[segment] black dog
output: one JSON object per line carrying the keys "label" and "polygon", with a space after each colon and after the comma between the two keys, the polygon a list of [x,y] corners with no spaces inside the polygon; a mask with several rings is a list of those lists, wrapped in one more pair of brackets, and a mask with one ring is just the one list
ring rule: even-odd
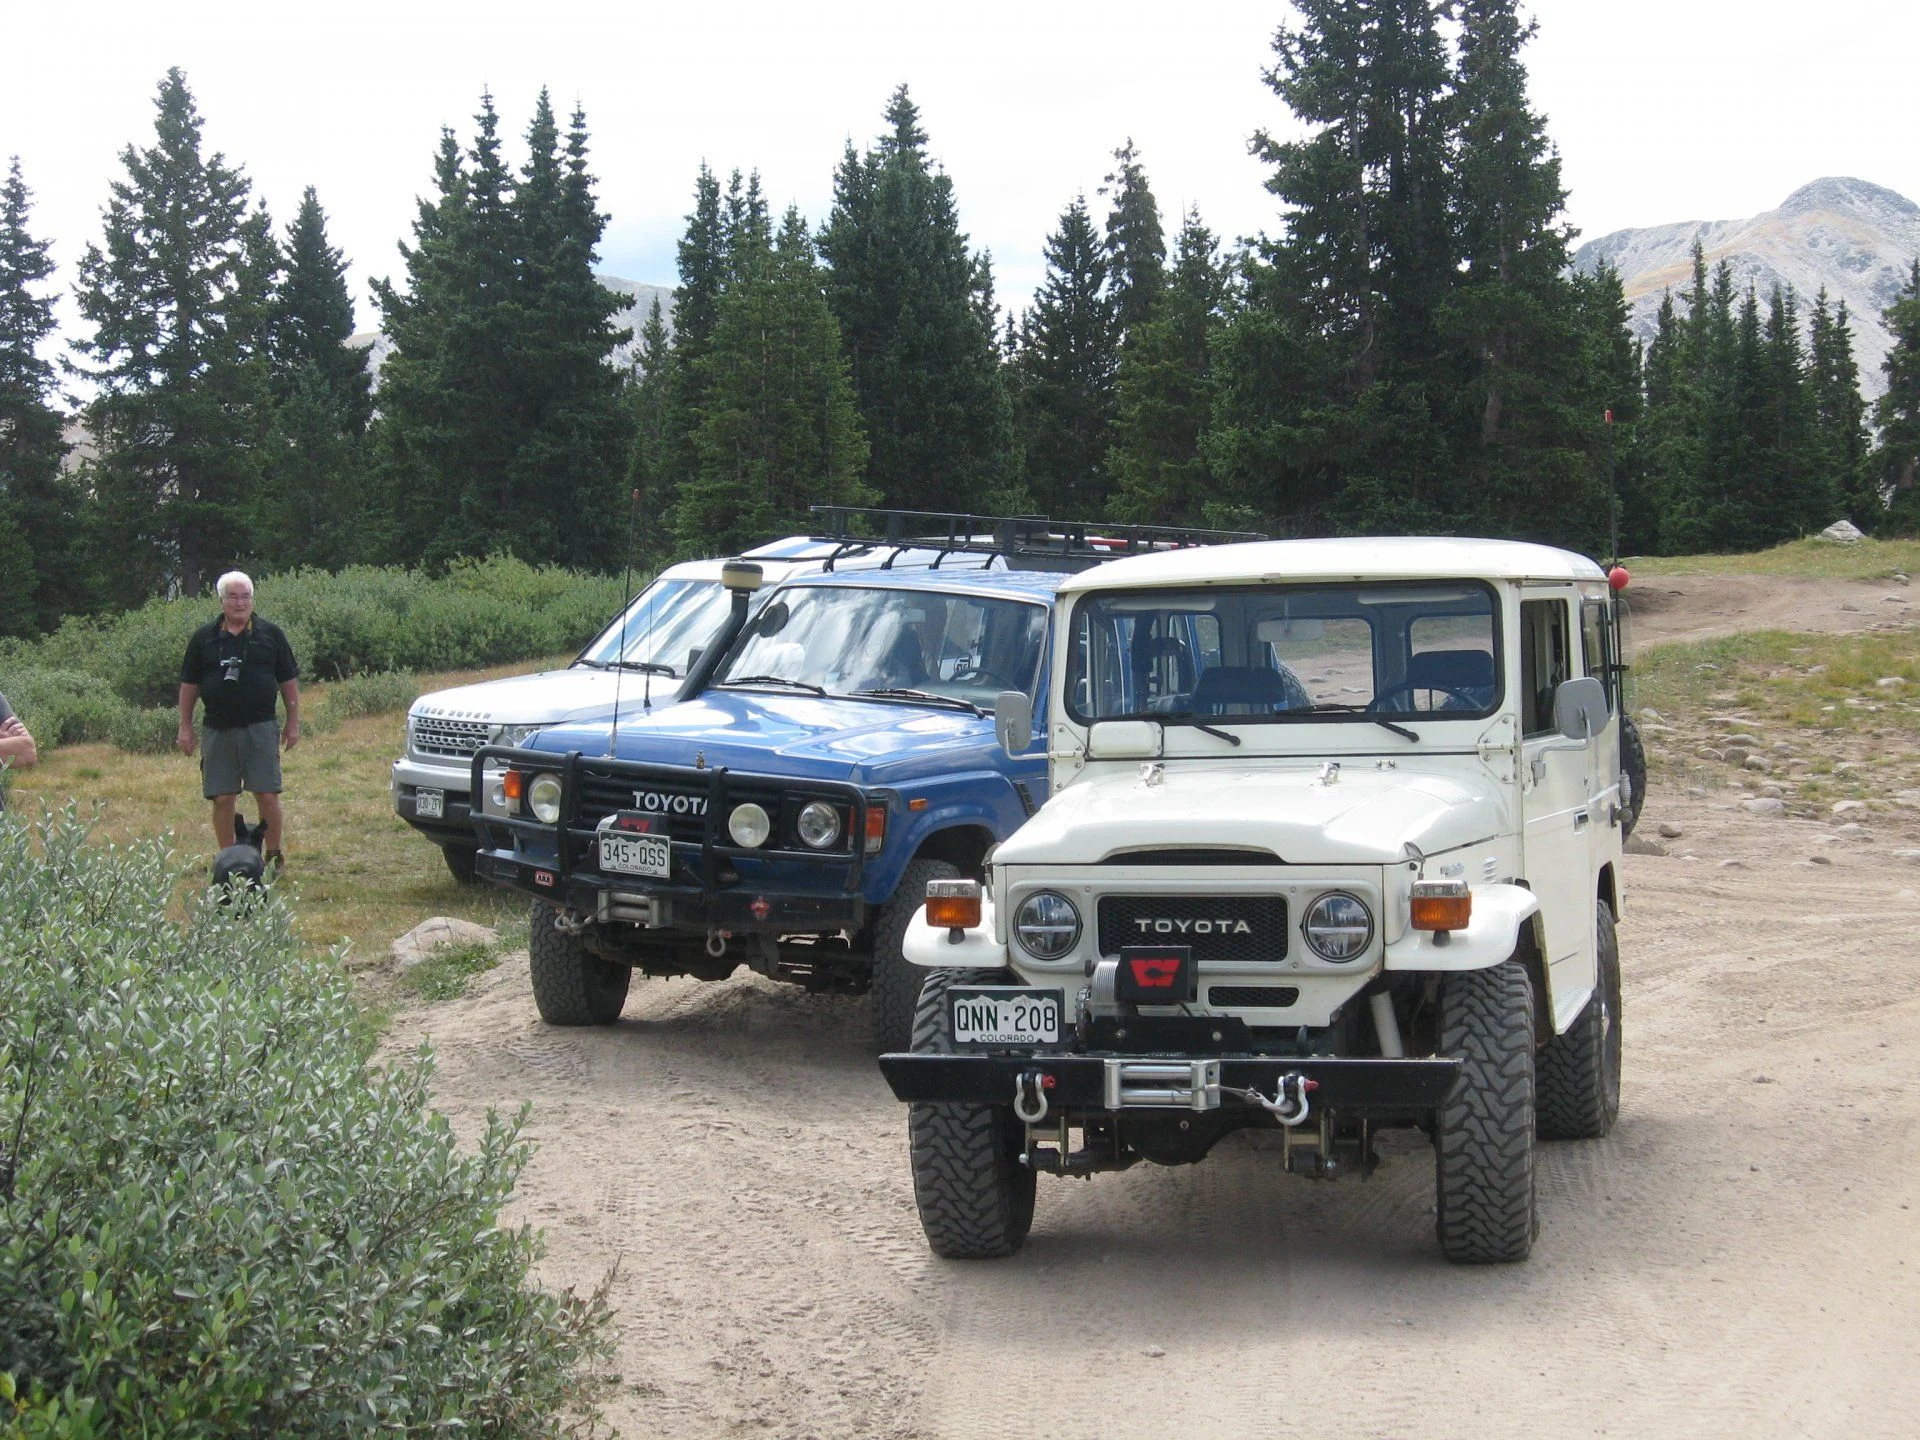
{"label": "black dog", "polygon": [[246,890],[256,890],[264,887],[265,863],[262,845],[267,828],[264,818],[255,826],[249,827],[242,816],[235,813],[236,843],[220,850],[213,861],[210,881],[214,887],[227,887],[230,893]]}

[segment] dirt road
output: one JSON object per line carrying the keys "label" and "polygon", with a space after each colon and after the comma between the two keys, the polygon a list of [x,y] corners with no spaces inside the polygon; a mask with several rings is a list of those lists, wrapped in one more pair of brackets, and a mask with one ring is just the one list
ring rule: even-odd
{"label": "dirt road", "polygon": [[1910,626],[1920,615],[1920,593],[1895,580],[1860,581],[1761,575],[1659,575],[1634,579],[1627,590],[1634,643],[1638,646],[1711,639],[1745,631],[1779,629],[1802,633],[1844,633],[1886,626]]}
{"label": "dirt road", "polygon": [[1431,1241],[1431,1154],[1413,1136],[1391,1137],[1375,1177],[1324,1185],[1279,1175],[1274,1152],[1231,1140],[1205,1166],[1043,1182],[1031,1241],[1013,1261],[942,1263],[927,1253],[912,1210],[901,1109],[886,1093],[866,1047],[862,1004],[811,998],[747,975],[720,985],[640,983],[619,1026],[604,1032],[558,1032],[536,1022],[521,958],[510,959],[469,998],[404,1018],[392,1043],[431,1036],[441,1057],[440,1105],[469,1134],[486,1109],[534,1101],[535,1158],[517,1212],[550,1232],[549,1281],[588,1284],[618,1255],[622,1382],[608,1409],[627,1436],[1563,1436],[1911,1436],[1920,1421],[1920,1120],[1920,869],[1892,853],[1920,843],[1920,815],[1890,813],[1852,841],[1811,822],[1746,816],[1729,797],[1657,802],[1649,817],[1682,823],[1672,856],[1629,858],[1630,911],[1622,928],[1627,1063],[1621,1123],[1609,1140],[1543,1148],[1540,1240],[1530,1263],[1499,1269],[1448,1268]]}

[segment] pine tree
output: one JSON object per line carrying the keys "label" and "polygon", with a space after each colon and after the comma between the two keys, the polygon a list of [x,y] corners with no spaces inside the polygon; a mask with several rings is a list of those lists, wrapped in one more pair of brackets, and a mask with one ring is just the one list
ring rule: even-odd
{"label": "pine tree", "polygon": [[65,614],[81,608],[86,598],[75,545],[79,495],[61,469],[67,452],[52,363],[39,354],[41,346],[54,330],[53,298],[37,288],[54,274],[49,242],[35,239],[27,228],[31,196],[16,155],[0,188],[0,595],[0,634],[28,635],[51,627]]}
{"label": "pine tree", "polygon": [[115,599],[130,604],[167,585],[200,594],[222,568],[247,555],[259,497],[269,391],[264,331],[275,259],[264,212],[248,215],[249,181],[221,155],[201,155],[201,120],[181,70],[174,68],[158,86],[155,145],[122,151],[126,179],[114,182],[105,215],[104,247],[89,246],[80,266],[79,307],[94,334],[74,348],[90,362],[81,369],[100,389],[87,415],[101,452],[92,477],[101,510],[104,577]]}
{"label": "pine tree", "polygon": [[1020,429],[1026,456],[1028,484],[1042,510],[1063,517],[1103,515],[1111,487],[1106,456],[1111,444],[1118,345],[1114,300],[1107,290],[1108,273],[1104,250],[1082,195],[1068,205],[1057,231],[1045,241],[1047,272],[1027,318],[1020,364],[1023,374],[1023,404]]}
{"label": "pine tree", "polygon": [[1883,365],[1889,387],[1875,404],[1874,419],[1879,441],[1873,456],[1873,471],[1887,499],[1887,528],[1893,533],[1905,535],[1920,533],[1920,258],[1915,258],[1908,281],[1884,313],[1884,322],[1894,342]]}
{"label": "pine tree", "polygon": [[1213,481],[1200,449],[1213,402],[1212,351],[1226,296],[1226,273],[1217,258],[1217,242],[1195,208],[1188,211],[1176,241],[1175,259],[1154,318],[1139,327],[1121,352],[1116,381],[1115,440],[1107,463],[1117,485],[1113,511],[1124,520],[1140,523],[1198,524],[1203,521]]}
{"label": "pine tree", "polygon": [[383,281],[374,287],[394,349],[381,373],[375,441],[386,492],[396,504],[391,545],[396,558],[437,560],[504,549],[538,563],[614,565],[624,547],[620,482],[628,465],[631,413],[610,356],[627,335],[611,323],[620,303],[593,275],[592,262],[605,223],[592,194],[584,116],[575,111],[564,145],[544,91],[527,132],[529,159],[517,181],[504,159],[492,97],[483,94],[473,146],[463,156],[451,131],[444,134],[436,163],[436,198],[420,202],[413,247],[402,247],[409,275],[405,291]]}
{"label": "pine tree", "polygon": [[665,522],[677,497],[677,477],[670,464],[668,447],[675,375],[672,350],[659,299],[655,296],[640,334],[631,387],[634,435],[628,471],[629,489],[637,494],[640,513],[648,518],[648,533],[643,542],[649,554],[664,553],[668,547],[662,542],[670,533]]}
{"label": "pine tree", "polygon": [[1117,168],[1106,176],[1100,194],[1112,196],[1105,237],[1117,329],[1123,349],[1131,344],[1137,330],[1154,318],[1159,300],[1166,287],[1166,246],[1159,211],[1131,138],[1113,153]]}
{"label": "pine tree", "polygon": [[888,131],[861,157],[850,144],[836,174],[834,207],[817,243],[829,266],[827,293],[845,344],[862,423],[871,444],[867,483],[892,506],[965,512],[1008,492],[1015,481],[1013,426],[995,352],[994,327],[980,302],[991,277],[960,233],[952,180],[931,163],[917,110],[902,85],[886,107]]}
{"label": "pine tree", "polygon": [[1761,437],[1763,457],[1755,477],[1759,483],[1752,507],[1761,523],[1763,546],[1811,534],[1831,522],[1841,496],[1822,454],[1814,390],[1810,384],[1797,298],[1792,289],[1774,286],[1762,335],[1764,369],[1762,387],[1766,411]]}
{"label": "pine tree", "polygon": [[656,387],[661,408],[659,450],[643,487],[646,549],[665,555],[672,547],[672,515],[680,486],[699,472],[700,461],[696,438],[705,408],[704,358],[709,352],[731,261],[720,186],[716,175],[702,162],[696,180],[693,210],[686,216],[686,229],[678,246],[679,284],[674,291],[673,328],[667,366]]}
{"label": "pine tree", "polygon": [[824,296],[824,280],[810,236],[796,209],[788,209],[775,241],[752,219],[749,208],[733,235],[733,277],[720,298],[710,348],[700,361],[707,398],[696,438],[701,462],[698,474],[682,483],[674,512],[674,529],[681,548],[708,554],[739,550],[773,535],[809,529],[811,503],[864,504],[873,500],[861,479],[867,456],[836,322]]}
{"label": "pine tree", "polygon": [[266,484],[268,506],[260,536],[261,553],[276,569],[308,564],[331,568],[375,557],[369,538],[367,485],[362,444],[373,411],[367,350],[348,344],[354,328],[354,310],[346,282],[346,261],[328,239],[325,214],[312,187],[308,187],[285,239],[285,266],[271,308],[269,353],[275,409],[268,445]]}
{"label": "pine tree", "polygon": [[[1869,467],[1870,441],[1867,426],[1867,404],[1862,394],[1847,305],[1843,299],[1834,307],[1823,286],[1817,295],[1810,326],[1809,383],[1812,393],[1818,462],[1832,488],[1836,511],[1864,530],[1871,529],[1880,519],[1881,506]],[[1823,528],[1832,516],[1820,520],[1816,528]]]}

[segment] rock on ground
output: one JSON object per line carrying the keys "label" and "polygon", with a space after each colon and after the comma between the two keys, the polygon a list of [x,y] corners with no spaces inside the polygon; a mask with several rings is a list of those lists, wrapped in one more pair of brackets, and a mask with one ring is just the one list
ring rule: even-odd
{"label": "rock on ground", "polygon": [[1834,543],[1847,544],[1856,543],[1864,538],[1864,533],[1848,520],[1842,519],[1820,531],[1818,538]]}
{"label": "rock on ground", "polygon": [[390,951],[393,967],[400,972],[408,971],[441,949],[496,944],[499,939],[498,932],[492,928],[454,917],[438,916],[427,919],[393,942]]}

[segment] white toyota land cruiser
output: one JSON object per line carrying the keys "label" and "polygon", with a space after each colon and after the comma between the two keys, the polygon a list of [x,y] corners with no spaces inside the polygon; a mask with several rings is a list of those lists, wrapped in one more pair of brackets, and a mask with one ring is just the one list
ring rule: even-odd
{"label": "white toyota land cruiser", "polygon": [[[883,1074],[910,1111],[911,1160],[920,1217],[933,1250],[947,1257],[1007,1256],[1026,1238],[1039,1173],[1080,1176],[1139,1162],[1195,1163],[1224,1135],[1250,1125],[1278,1130],[1286,1170],[1323,1178],[1372,1167],[1379,1128],[1420,1127],[1435,1145],[1438,1242],[1455,1262],[1524,1259],[1536,1234],[1535,1139],[1604,1136],[1617,1115],[1620,1071],[1619,856],[1639,802],[1644,766],[1621,703],[1620,611],[1609,574],[1579,555],[1531,544],[1453,539],[1349,539],[1233,545],[1121,560],[1067,581],[1056,609],[1048,736],[1051,799],[990,857],[986,883],[935,882],[905,941],[907,957],[928,968],[910,1052],[882,1057]],[[1004,744],[1031,734],[1029,697],[1006,694],[995,712]]]}

